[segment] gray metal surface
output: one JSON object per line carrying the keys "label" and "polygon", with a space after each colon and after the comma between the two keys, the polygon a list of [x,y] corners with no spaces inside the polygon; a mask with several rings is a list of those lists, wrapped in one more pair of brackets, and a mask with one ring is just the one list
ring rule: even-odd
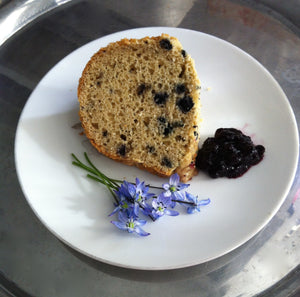
{"label": "gray metal surface", "polygon": [[253,56],[269,70],[284,90],[295,113],[296,119],[300,124],[300,67],[299,0],[287,1],[253,1],[205,0],[167,1],[160,0],[102,1],[4,1],[0,2],[0,164],[0,296],[41,296],[45,297],[110,296],[256,296],[300,296],[300,198],[298,199],[300,185],[299,168],[293,185],[287,198],[277,214],[263,230],[243,246],[224,256],[210,262],[189,268],[159,272],[129,270],[108,265],[91,259],[67,247],[46,229],[35,216],[24,198],[17,179],[14,162],[14,138],[19,116],[25,103],[33,89],[46,72],[52,68],[58,61],[83,44],[107,34],[131,28],[150,26],[168,26],[188,28],[217,36],[238,46]]}

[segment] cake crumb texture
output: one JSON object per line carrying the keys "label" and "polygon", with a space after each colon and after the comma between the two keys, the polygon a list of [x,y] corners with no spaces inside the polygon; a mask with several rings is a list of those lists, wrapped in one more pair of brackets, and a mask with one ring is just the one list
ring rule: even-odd
{"label": "cake crumb texture", "polygon": [[142,39],[125,39],[110,44],[93,55],[83,71],[78,88],[78,98],[80,106],[79,116],[86,135],[99,152],[114,160],[139,167],[161,176],[169,176],[177,171],[182,180],[190,179],[193,173],[187,172],[187,168],[195,168],[191,164],[195,159],[198,150],[199,132],[199,97],[200,83],[194,66],[194,62],[177,39],[166,34],[156,37],[146,37]]}

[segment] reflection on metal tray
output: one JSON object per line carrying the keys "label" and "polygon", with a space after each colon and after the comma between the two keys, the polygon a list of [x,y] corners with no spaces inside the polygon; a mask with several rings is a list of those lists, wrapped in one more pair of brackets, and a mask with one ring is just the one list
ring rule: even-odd
{"label": "reflection on metal tray", "polygon": [[[0,145],[1,149],[0,192],[0,259],[1,283],[0,296],[73,296],[146,296],[151,295],[188,296],[298,296],[300,292],[299,284],[300,270],[300,189],[299,167],[294,183],[284,204],[266,228],[243,246],[224,256],[201,265],[172,271],[144,272],[119,268],[95,261],[67,247],[44,228],[28,206],[19,185],[14,166],[14,139],[16,126],[23,107],[31,92],[46,72],[70,52],[90,41],[105,35],[126,29],[149,26],[168,26],[188,28],[217,36],[238,46],[253,56],[266,67],[279,83],[289,100],[299,124],[300,118],[300,61],[299,0],[281,1],[277,0],[251,1],[209,0],[163,1],[156,0],[108,1],[62,1],[56,0],[16,1],[0,1]],[[40,174],[48,175],[43,167]]]}

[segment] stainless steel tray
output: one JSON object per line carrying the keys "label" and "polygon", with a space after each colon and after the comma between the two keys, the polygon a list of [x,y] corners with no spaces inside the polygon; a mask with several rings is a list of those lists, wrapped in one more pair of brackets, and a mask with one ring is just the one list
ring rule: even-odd
{"label": "stainless steel tray", "polygon": [[50,233],[33,214],[23,195],[16,175],[14,161],[14,140],[17,123],[23,107],[31,92],[44,74],[66,55],[87,42],[108,34],[126,29],[149,26],[168,26],[188,28],[217,36],[234,44],[251,54],[269,70],[285,91],[299,124],[300,120],[300,1],[256,1],[202,0],[170,1],[147,0],[113,1],[75,1],[61,0],[17,1],[0,1],[0,145],[1,149],[0,196],[0,296],[73,296],[193,296],[300,296],[300,203],[298,199],[300,184],[299,167],[291,190],[280,210],[268,225],[257,235],[241,247],[218,259],[193,267],[168,271],[138,271],[115,267],[91,259],[66,246]]}

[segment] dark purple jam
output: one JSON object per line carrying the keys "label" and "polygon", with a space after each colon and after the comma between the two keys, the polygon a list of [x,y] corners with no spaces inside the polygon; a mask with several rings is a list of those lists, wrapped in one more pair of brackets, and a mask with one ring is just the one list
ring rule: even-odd
{"label": "dark purple jam", "polygon": [[264,146],[260,145],[254,145],[250,137],[243,134],[241,131],[234,128],[220,128],[215,132],[215,136],[210,138],[206,139],[201,149],[199,150],[196,161],[196,166],[200,169],[205,171],[213,178],[221,177],[236,178],[242,176],[250,167],[259,163],[263,159],[265,150]]}

